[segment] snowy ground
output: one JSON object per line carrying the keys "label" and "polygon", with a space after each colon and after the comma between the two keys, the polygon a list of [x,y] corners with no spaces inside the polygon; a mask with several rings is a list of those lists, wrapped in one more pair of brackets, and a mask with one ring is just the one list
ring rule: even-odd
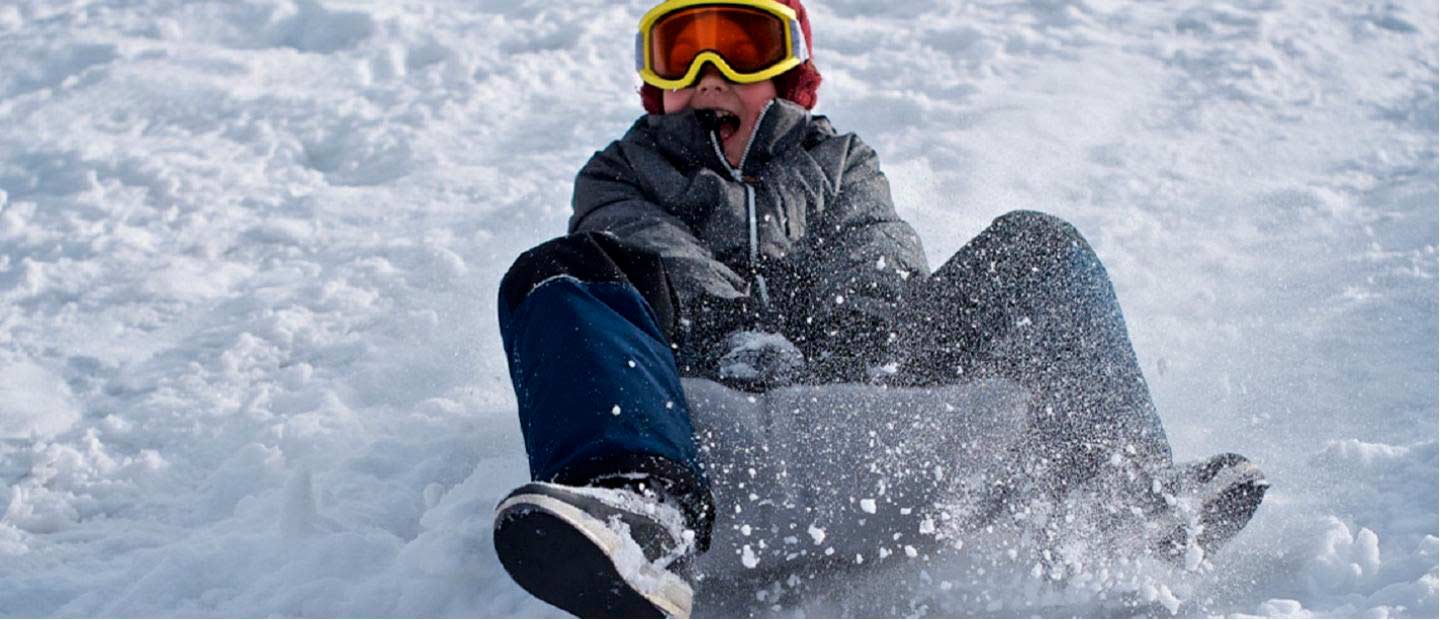
{"label": "snowy ground", "polygon": [[[496,564],[488,533],[494,500],[527,475],[495,321],[495,285],[515,254],[564,230],[574,172],[639,115],[631,31],[646,1],[448,0],[373,3],[301,0],[5,0],[0,3],[0,477],[0,616],[558,615],[511,584]],[[1263,509],[1211,571],[1168,590],[1183,615],[1437,616],[1437,7],[1432,1],[1194,0],[1135,3],[1116,0],[922,1],[811,0],[818,61],[826,77],[819,110],[878,149],[902,215],[918,225],[935,266],[1003,211],[1042,208],[1076,222],[1108,264],[1163,418],[1182,460],[1235,449],[1262,463],[1275,485]],[[1015,583],[978,609],[962,583],[927,602],[928,613],[1011,615],[1034,583]]]}

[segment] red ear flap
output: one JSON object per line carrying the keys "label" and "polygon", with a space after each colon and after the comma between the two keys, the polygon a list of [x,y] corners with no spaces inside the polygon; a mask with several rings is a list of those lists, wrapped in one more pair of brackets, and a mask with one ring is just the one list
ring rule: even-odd
{"label": "red ear flap", "polygon": [[810,60],[805,63],[775,78],[777,94],[781,97],[812,111],[818,102],[818,89],[822,81],[822,75]]}
{"label": "red ear flap", "polygon": [[658,88],[649,84],[643,84],[639,92],[642,100],[642,104],[645,110],[649,114],[663,114],[663,92]]}

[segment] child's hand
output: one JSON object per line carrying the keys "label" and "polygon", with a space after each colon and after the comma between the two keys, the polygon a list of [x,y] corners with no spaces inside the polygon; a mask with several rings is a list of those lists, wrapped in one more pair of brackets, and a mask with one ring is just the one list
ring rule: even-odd
{"label": "child's hand", "polygon": [[762,391],[791,384],[805,368],[806,361],[802,352],[791,342],[781,334],[746,330],[732,333],[726,340],[727,353],[718,361],[718,375],[721,381],[734,388],[749,391]]}

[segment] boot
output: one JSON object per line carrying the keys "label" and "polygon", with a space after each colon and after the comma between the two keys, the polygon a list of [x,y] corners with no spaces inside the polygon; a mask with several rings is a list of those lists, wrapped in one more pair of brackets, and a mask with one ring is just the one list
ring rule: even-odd
{"label": "boot", "polygon": [[582,618],[689,618],[694,592],[688,569],[694,554],[694,532],[686,528],[682,511],[655,491],[569,486],[534,481],[515,490],[497,506],[493,540],[501,563],[520,586],[541,600]]}
{"label": "boot", "polygon": [[1179,465],[1160,477],[1161,483],[1173,498],[1173,502],[1192,511],[1191,516],[1158,541],[1156,550],[1166,557],[1179,558],[1187,555],[1192,541],[1207,557],[1212,554],[1244,528],[1261,504],[1269,485],[1260,469],[1243,456],[1232,453],[1223,453],[1202,461]]}

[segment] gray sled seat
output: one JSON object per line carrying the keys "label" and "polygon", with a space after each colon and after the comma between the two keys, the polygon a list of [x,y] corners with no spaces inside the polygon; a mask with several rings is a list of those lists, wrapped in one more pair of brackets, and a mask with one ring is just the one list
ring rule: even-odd
{"label": "gray sled seat", "polygon": [[784,571],[823,561],[865,562],[883,560],[889,556],[927,554],[942,544],[947,531],[974,526],[985,517],[987,489],[1003,477],[1023,434],[1029,393],[1010,381],[989,380],[938,388],[896,388],[851,384],[788,387],[763,394],[742,393],[705,379],[687,379],[682,382],[690,404],[701,457],[711,481],[717,509],[712,548],[696,564],[701,574],[716,577],[754,572]]}

